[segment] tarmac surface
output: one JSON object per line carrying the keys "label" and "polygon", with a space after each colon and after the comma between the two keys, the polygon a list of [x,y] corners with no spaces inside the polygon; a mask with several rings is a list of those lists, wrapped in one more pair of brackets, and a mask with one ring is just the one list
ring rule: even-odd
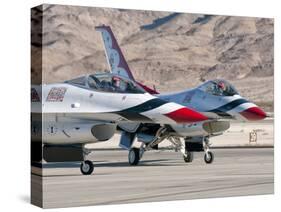
{"label": "tarmac surface", "polygon": [[88,176],[83,176],[80,172],[80,163],[76,162],[43,164],[43,178],[40,174],[40,168],[32,167],[31,181],[35,184],[33,195],[39,194],[41,190],[40,185],[40,180],[43,179],[43,207],[46,208],[111,204],[177,200],[182,200],[199,198],[224,197],[248,195],[273,194],[274,190],[274,148],[233,148],[229,149],[213,149],[216,158],[212,164],[205,164],[203,159],[204,153],[195,153],[193,163],[185,163],[180,153],[172,151],[156,151],[146,152],[142,160],[138,166],[129,166],[127,160],[127,151],[119,150],[97,150],[90,155],[95,164],[95,169],[93,174]]}

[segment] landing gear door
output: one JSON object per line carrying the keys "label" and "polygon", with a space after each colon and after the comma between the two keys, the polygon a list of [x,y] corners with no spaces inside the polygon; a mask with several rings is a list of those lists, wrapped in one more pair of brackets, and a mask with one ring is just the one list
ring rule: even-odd
{"label": "landing gear door", "polygon": [[124,148],[122,149],[127,149],[127,150],[131,149],[131,147],[133,143],[136,136],[136,133],[131,133],[124,131],[123,131],[121,135],[120,144],[119,142],[119,147]]}

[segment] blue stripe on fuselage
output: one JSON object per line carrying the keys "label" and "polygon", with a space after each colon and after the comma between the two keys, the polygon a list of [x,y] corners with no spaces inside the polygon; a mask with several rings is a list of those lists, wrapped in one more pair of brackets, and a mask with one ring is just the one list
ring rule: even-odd
{"label": "blue stripe on fuselage", "polygon": [[227,114],[226,112],[229,111],[238,106],[245,103],[246,103],[250,102],[245,99],[241,98],[242,99],[238,99],[228,103],[215,109],[213,109],[205,112],[212,112],[218,114],[218,115],[223,114],[224,114],[223,116]]}

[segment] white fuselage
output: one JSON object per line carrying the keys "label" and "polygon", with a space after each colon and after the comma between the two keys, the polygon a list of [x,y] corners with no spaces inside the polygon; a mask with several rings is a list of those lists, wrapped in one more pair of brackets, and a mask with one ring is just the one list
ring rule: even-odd
{"label": "white fuselage", "polygon": [[[228,122],[234,119],[243,121],[247,121],[247,119],[239,113],[251,107],[258,107],[252,103],[247,101],[238,94],[231,96],[215,96],[202,91],[196,88],[194,89],[187,90],[177,93],[163,94],[155,95],[164,100],[178,103],[195,110],[209,117],[215,119],[212,121],[208,120],[204,122],[199,123],[187,124],[182,124],[170,125],[179,135],[183,137],[204,136],[210,135],[210,132],[206,131],[203,126],[204,123],[211,123],[216,125],[216,133],[223,132],[229,128],[230,126]],[[219,125],[217,124],[218,120],[223,120],[225,121],[220,121]]]}
{"label": "white fuselage", "polygon": [[32,86],[33,92],[39,97],[32,99],[32,139],[40,141],[49,144],[60,144],[83,143],[106,141],[113,136],[118,123],[143,122],[149,123],[170,124],[176,124],[178,120],[166,114],[182,109],[186,108],[175,103],[169,103],[147,93],[142,93],[138,94],[132,93],[119,93],[101,92],[86,88],[83,88],[66,83],[57,83],[40,86]]}

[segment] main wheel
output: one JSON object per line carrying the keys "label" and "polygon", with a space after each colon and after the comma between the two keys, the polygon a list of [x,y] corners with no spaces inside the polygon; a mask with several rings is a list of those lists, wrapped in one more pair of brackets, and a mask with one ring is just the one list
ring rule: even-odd
{"label": "main wheel", "polygon": [[130,149],[128,156],[128,160],[130,165],[137,165],[139,163],[140,157],[140,150],[137,148],[134,148]]}
{"label": "main wheel", "polygon": [[84,161],[83,161],[80,166],[80,170],[83,175],[88,175],[92,174],[92,173],[94,170],[94,166],[92,162],[88,160]]}
{"label": "main wheel", "polygon": [[212,153],[213,152],[207,151],[204,156],[204,159],[205,163],[209,164],[213,162],[214,158],[214,154]]}
{"label": "main wheel", "polygon": [[194,156],[193,152],[190,152],[186,151],[186,156],[183,156],[185,162],[188,163],[192,162],[194,157]]}

